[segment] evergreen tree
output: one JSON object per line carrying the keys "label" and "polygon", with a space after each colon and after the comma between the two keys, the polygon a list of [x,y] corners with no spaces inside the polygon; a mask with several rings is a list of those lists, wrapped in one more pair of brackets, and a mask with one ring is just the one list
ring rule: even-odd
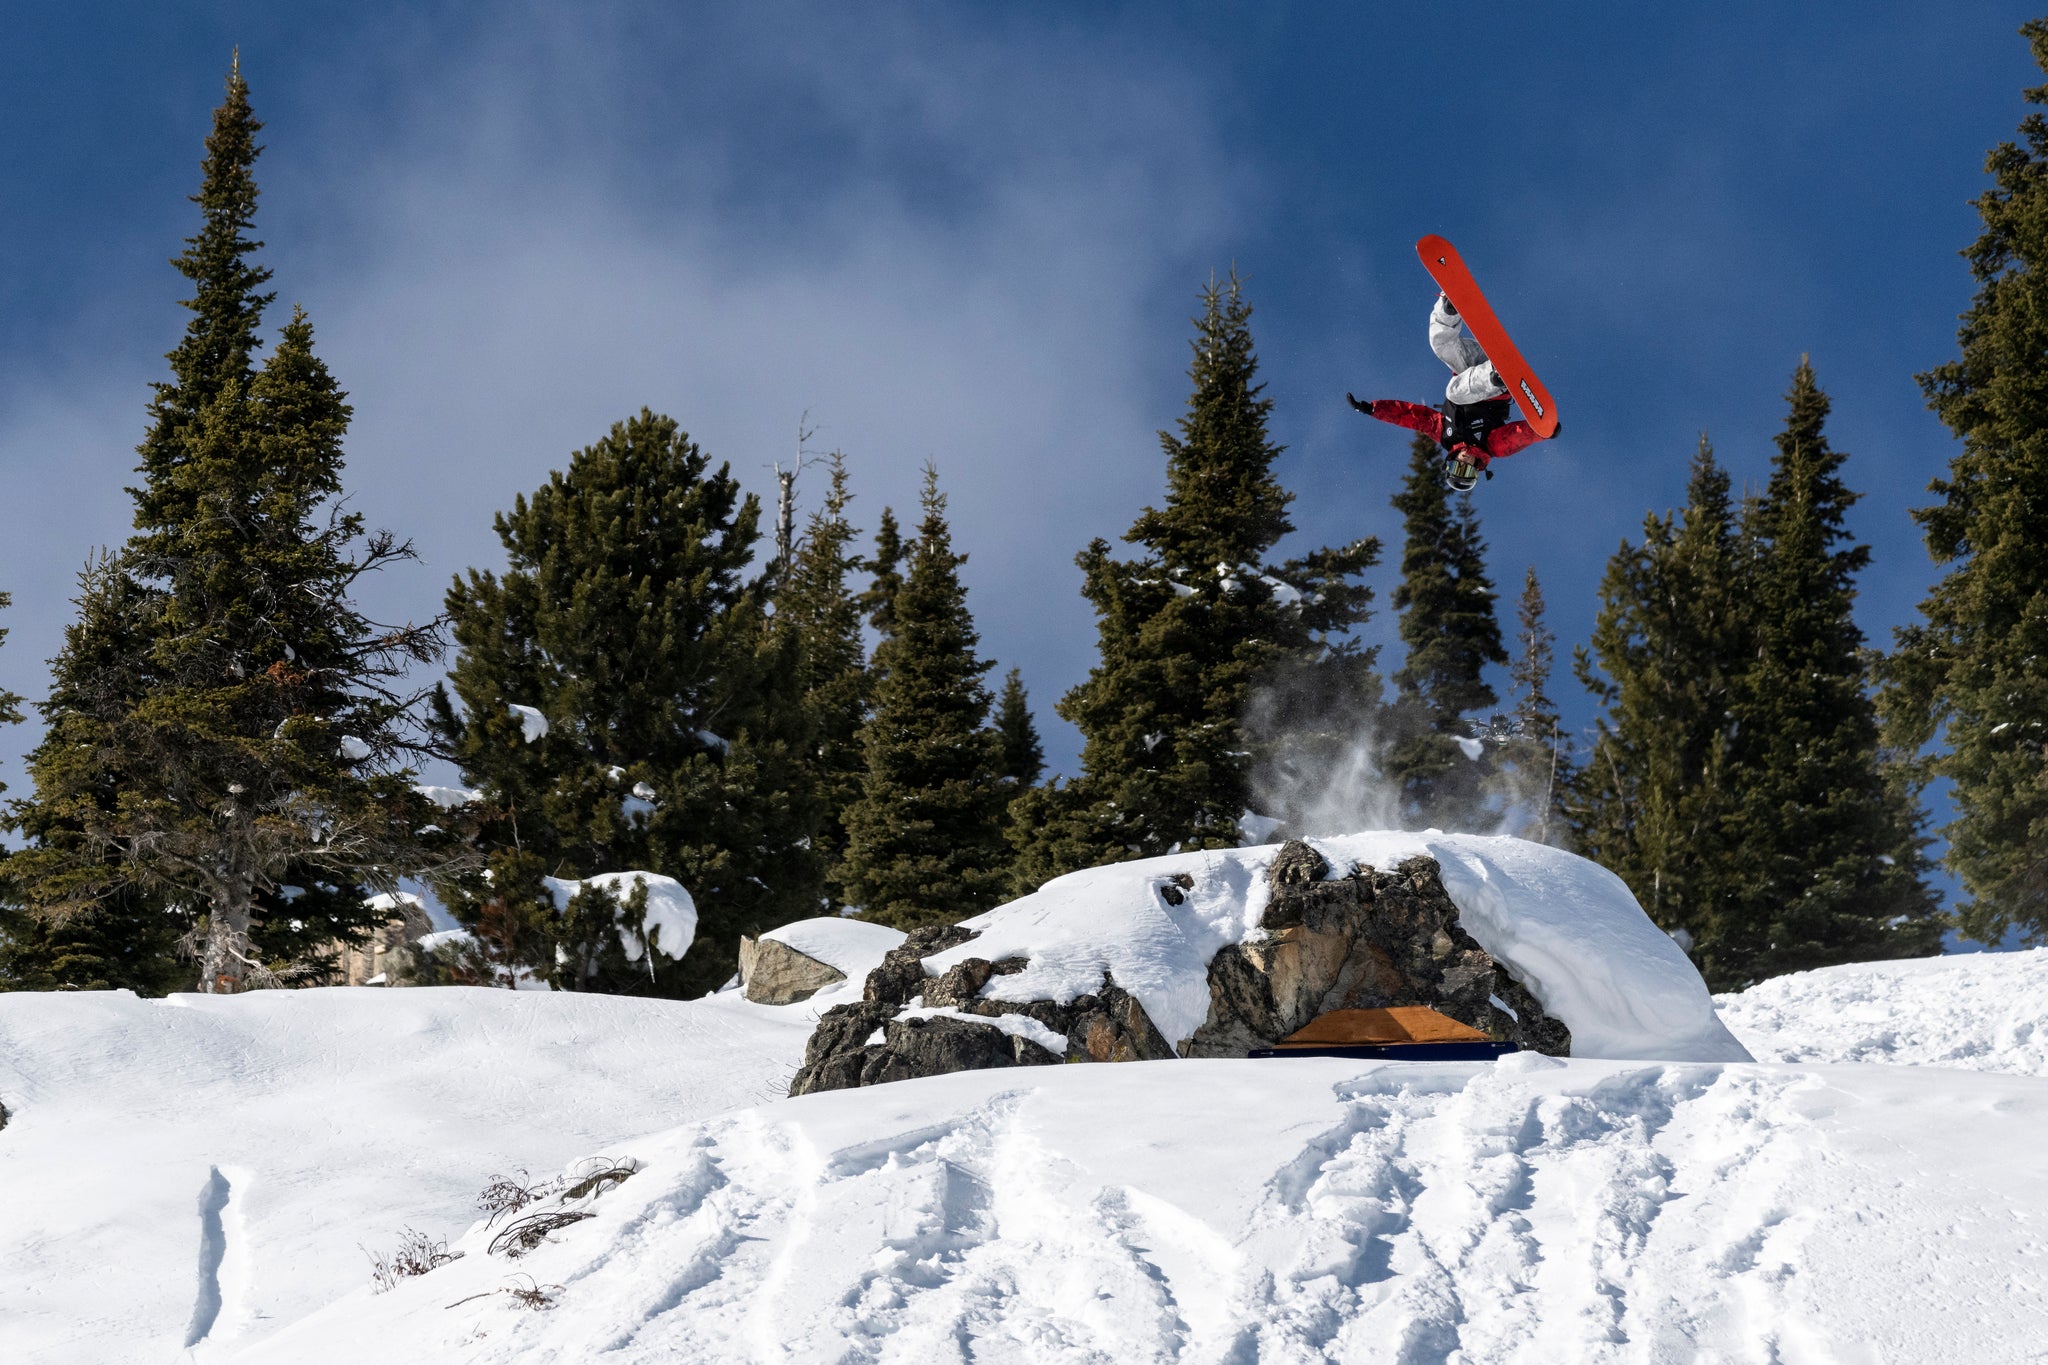
{"label": "evergreen tree", "polygon": [[1718,980],[1736,982],[1842,962],[1937,952],[1940,925],[1925,877],[1918,812],[1883,760],[1862,635],[1852,619],[1856,575],[1869,563],[1869,548],[1851,542],[1845,514],[1857,498],[1840,476],[1846,456],[1829,445],[1823,428],[1830,404],[1803,358],[1788,393],[1789,415],[1755,519],[1762,550],[1753,584],[1754,653],[1734,696],[1735,757],[1741,776],[1731,828],[1744,871],[1735,918],[1741,932],[1725,937],[1709,963]]}
{"label": "evergreen tree", "polygon": [[1392,503],[1404,520],[1402,575],[1392,601],[1400,613],[1399,633],[1407,651],[1403,667],[1392,676],[1398,690],[1391,717],[1385,773],[1402,788],[1404,817],[1413,825],[1472,830],[1481,820],[1492,759],[1482,750],[1475,759],[1468,751],[1477,739],[1469,714],[1494,706],[1498,697],[1482,676],[1486,665],[1508,662],[1494,610],[1495,590],[1484,568],[1484,546],[1470,495],[1453,503],[1438,478],[1440,460],[1434,441],[1419,436],[1413,445],[1410,469]]}
{"label": "evergreen tree", "polygon": [[[1726,831],[1741,778],[1734,761],[1736,690],[1754,652],[1753,571],[1730,501],[1730,480],[1703,434],[1693,461],[1682,514],[1646,517],[1641,545],[1623,544],[1610,561],[1600,585],[1601,604],[1589,646],[1575,655],[1575,672],[1601,706],[1591,752],[1571,796],[1579,850],[1623,877],[1652,919],[1690,949],[1702,969],[1712,971],[1743,932],[1734,915],[1741,873]],[[1717,990],[1730,982],[1709,975]]]}
{"label": "evergreen tree", "polygon": [[[23,718],[19,708],[23,698],[0,688],[0,725],[19,724]],[[11,594],[0,590],[0,612],[11,606]],[[9,631],[0,625],[0,645],[4,645]],[[5,792],[5,785],[0,783],[0,794]],[[0,850],[0,858],[5,858],[4,850]]]}
{"label": "evergreen tree", "polygon": [[871,584],[859,597],[859,604],[869,624],[884,638],[893,633],[893,602],[903,583],[902,565],[905,549],[899,526],[892,509],[885,507],[882,511],[876,537],[875,553],[870,561]]}
{"label": "evergreen tree", "polygon": [[1012,668],[1006,676],[996,704],[995,729],[999,739],[998,772],[1018,793],[1036,784],[1044,769],[1044,752],[1030,708],[1020,669]]}
{"label": "evergreen tree", "polygon": [[1566,834],[1565,804],[1575,773],[1571,743],[1563,732],[1558,707],[1548,694],[1554,659],[1554,637],[1545,623],[1545,602],[1535,568],[1529,567],[1518,606],[1516,652],[1510,674],[1513,685],[1513,709],[1506,726],[1502,747],[1506,762],[1501,772],[1505,804],[1530,812],[1523,834],[1545,844],[1559,842]]}
{"label": "evergreen tree", "polygon": [[816,849],[822,867],[835,867],[845,854],[844,813],[860,793],[866,762],[859,731],[866,718],[870,682],[862,633],[863,608],[849,581],[862,564],[852,547],[856,533],[845,514],[851,499],[843,457],[832,455],[829,489],[822,509],[813,514],[776,591],[775,629],[793,637],[803,709],[815,731],[808,759],[819,803]]}
{"label": "evergreen tree", "polygon": [[[1249,321],[1251,309],[1235,277],[1206,289],[1192,344],[1191,396],[1177,433],[1160,433],[1168,468],[1165,504],[1144,510],[1125,537],[1143,552],[1136,560],[1117,559],[1100,539],[1077,557],[1098,622],[1099,664],[1057,706],[1083,733],[1082,775],[1073,782],[1028,793],[1017,809],[1021,887],[1079,866],[1188,848],[1235,846],[1255,770],[1288,741],[1283,733],[1254,733],[1243,724],[1261,689],[1324,667],[1351,675],[1371,657],[1343,637],[1368,615],[1369,590],[1352,580],[1377,560],[1378,542],[1365,540],[1269,566],[1265,556],[1291,528],[1286,509],[1291,499],[1272,474],[1280,449],[1266,434],[1272,401],[1262,396]],[[1317,688],[1298,685],[1291,695],[1315,695]]]}
{"label": "evergreen tree", "polygon": [[[96,881],[86,828],[77,819],[60,819],[49,805],[26,801],[13,804],[8,824],[28,837],[38,856],[16,862],[11,886],[0,909],[0,988],[21,990],[128,989],[149,997],[191,988],[194,975],[179,953],[179,941],[192,927],[192,916],[131,885],[69,897],[53,895],[51,860],[61,856],[69,870],[66,880],[83,887]],[[45,710],[72,710],[86,703],[85,686],[132,693],[134,682],[117,682],[118,674],[139,662],[128,632],[134,595],[132,582],[103,555],[90,562],[80,576],[79,619],[67,629],[65,647],[54,662],[53,689]],[[111,762],[99,771],[100,805],[110,813],[121,770]],[[40,859],[42,905],[31,900],[19,877]],[[50,910],[52,903],[65,905],[61,915]]]}
{"label": "evergreen tree", "polygon": [[[1968,895],[1958,914],[1963,931],[1982,942],[1994,942],[2015,929],[2030,943],[2048,942],[2048,675],[2036,661],[2048,657],[2048,505],[2039,492],[2048,485],[2048,173],[2048,118],[2031,111],[2020,125],[2021,143],[2003,142],[1987,158],[1992,185],[1974,202],[1984,229],[1965,254],[1979,287],[1958,333],[1959,357],[1919,377],[1929,404],[1962,443],[1945,477],[1930,484],[1939,501],[1915,513],[1933,559],[1948,570],[1921,605],[1923,623],[1898,631],[1884,698],[1889,740],[1904,753],[1916,754],[1939,736],[1945,747],[1923,758],[1915,778],[1950,781],[1956,816],[1942,831],[1948,842],[1946,861]],[[2048,19],[2022,26],[2037,64],[2048,72]],[[2024,92],[2029,105],[2048,105],[2048,84]]]}
{"label": "evergreen tree", "polygon": [[[510,561],[503,575],[473,571],[452,586],[446,599],[459,656],[434,704],[436,728],[483,799],[482,846],[489,852],[489,878],[472,875],[449,887],[451,910],[467,923],[497,922],[537,954],[527,966],[561,987],[688,996],[718,987],[735,969],[738,939],[817,912],[822,894],[817,805],[805,759],[816,739],[804,713],[797,633],[771,629],[765,581],[746,577],[759,539],[760,504],[666,417],[643,410],[586,449],[494,524]],[[680,963],[589,959],[591,970],[557,971],[560,957],[578,958],[579,928],[601,918],[585,906],[559,904],[543,877],[578,881],[600,873],[639,870],[672,876],[691,892],[700,912],[697,941]]]}
{"label": "evergreen tree", "polygon": [[893,629],[875,651],[873,711],[861,734],[868,762],[860,798],[846,811],[847,854],[836,875],[849,902],[861,906],[865,918],[902,929],[956,922],[995,905],[1008,879],[1001,832],[1005,793],[1000,776],[1000,739],[986,724],[991,699],[982,679],[992,664],[976,656],[978,638],[957,572],[966,557],[954,550],[935,471],[928,465],[922,496],[922,520],[907,553],[908,569],[891,605]]}
{"label": "evergreen tree", "polygon": [[297,313],[262,368],[252,365],[269,272],[251,262],[257,124],[237,65],[207,144],[201,194],[202,227],[174,263],[195,286],[186,336],[170,356],[172,380],[157,385],[142,455],[134,537],[90,574],[79,623],[56,662],[46,737],[29,760],[36,795],[11,807],[10,820],[37,840],[11,869],[36,913],[52,925],[181,903],[204,911],[194,933],[202,989],[230,991],[324,970],[306,959],[329,939],[361,933],[377,916],[361,906],[364,883],[390,888],[396,870],[419,866],[435,856],[411,832],[427,820],[406,768],[410,699],[396,689],[407,669],[437,654],[435,629],[374,627],[348,600],[357,578],[412,552],[340,510],[341,446],[351,409],[313,350],[311,325]]}

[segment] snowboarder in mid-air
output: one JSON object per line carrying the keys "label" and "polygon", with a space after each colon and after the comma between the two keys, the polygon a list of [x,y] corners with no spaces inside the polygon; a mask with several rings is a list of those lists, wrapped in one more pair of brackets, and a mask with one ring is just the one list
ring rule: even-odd
{"label": "snowboarder in mid-air", "polygon": [[1437,442],[1445,453],[1439,476],[1446,487],[1459,492],[1471,491],[1492,460],[1509,457],[1543,437],[1528,421],[1510,418],[1511,401],[1506,384],[1477,340],[1465,330],[1462,319],[1448,296],[1439,296],[1429,316],[1429,341],[1433,352],[1455,372],[1446,387],[1445,402],[1440,410],[1400,400],[1363,401],[1347,393],[1351,406],[1364,415],[1418,432]]}

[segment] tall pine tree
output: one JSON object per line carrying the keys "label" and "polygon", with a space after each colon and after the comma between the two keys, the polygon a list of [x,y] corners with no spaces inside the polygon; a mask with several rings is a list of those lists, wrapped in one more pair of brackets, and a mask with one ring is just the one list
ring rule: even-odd
{"label": "tall pine tree", "polygon": [[898,522],[891,508],[885,507],[880,516],[874,553],[869,562],[871,577],[870,585],[857,600],[869,623],[881,638],[886,638],[894,632],[893,604],[896,595],[903,585],[902,565],[906,551]]}
{"label": "tall pine tree", "polygon": [[955,922],[994,906],[1009,880],[1001,827],[1007,794],[1000,775],[1000,737],[986,726],[991,700],[983,679],[991,664],[977,656],[978,638],[958,574],[966,557],[954,549],[935,469],[927,467],[916,538],[905,547],[908,567],[891,603],[892,629],[875,650],[873,712],[861,734],[867,761],[861,795],[845,812],[846,855],[835,876],[849,902],[860,906],[865,918],[902,929]]}
{"label": "tall pine tree", "polygon": [[1845,514],[1857,498],[1840,475],[1847,457],[1828,443],[1824,428],[1830,405],[1803,357],[1788,395],[1789,414],[1755,518],[1760,552],[1753,580],[1753,655],[1734,694],[1734,756],[1740,775],[1731,830],[1742,861],[1737,933],[1724,937],[1710,964],[1720,981],[1736,982],[1842,962],[1936,952],[1940,925],[1924,871],[1918,812],[1882,755],[1862,635],[1852,619],[1856,576],[1869,562],[1869,548],[1851,541]]}
{"label": "tall pine tree", "polygon": [[1479,744],[1471,715],[1496,705],[1497,695],[1483,677],[1486,665],[1507,663],[1494,604],[1495,590],[1484,568],[1484,546],[1470,494],[1453,502],[1438,478],[1442,460],[1433,441],[1419,436],[1412,447],[1411,467],[1392,503],[1403,516],[1405,533],[1400,582],[1393,597],[1406,654],[1403,665],[1392,677],[1398,691],[1389,715],[1385,773],[1402,791],[1402,815],[1412,825],[1472,830],[1484,821],[1485,794],[1493,758]]}
{"label": "tall pine tree", "polygon": [[[747,576],[759,541],[760,504],[668,418],[643,410],[585,449],[494,523],[509,558],[504,574],[472,571],[446,597],[459,656],[435,702],[436,724],[469,781],[482,789],[491,876],[450,887],[454,913],[474,925],[513,922],[503,936],[527,943],[532,968],[561,987],[683,995],[714,989],[734,971],[739,938],[818,912],[823,874],[813,842],[819,814],[805,755],[816,739],[804,711],[797,639],[770,628],[767,581]],[[541,880],[637,870],[675,877],[695,898],[700,915],[696,941],[682,960],[629,964],[603,947],[616,937],[601,907],[560,906]],[[563,955],[593,965],[569,976],[555,970]]]}
{"label": "tall pine tree", "polygon": [[[1689,472],[1686,507],[1677,515],[1647,516],[1640,545],[1623,544],[1610,560],[1600,585],[1600,608],[1588,650],[1577,651],[1574,670],[1601,707],[1591,751],[1571,795],[1579,850],[1623,877],[1653,920],[1688,947],[1704,970],[1713,970],[1744,932],[1734,913],[1739,875],[1727,832],[1740,779],[1734,759],[1736,691],[1754,653],[1752,572],[1730,496],[1730,480],[1703,434]],[[1732,979],[1709,978],[1720,989]]]}
{"label": "tall pine tree", "polygon": [[831,456],[829,489],[823,505],[811,518],[775,590],[774,630],[790,638],[797,658],[796,673],[804,710],[814,730],[806,759],[819,801],[815,847],[821,866],[833,868],[845,854],[844,812],[858,798],[866,766],[860,731],[867,714],[870,683],[862,634],[863,607],[850,582],[863,563],[852,547],[857,533],[845,515],[851,498],[843,456]]}
{"label": "tall pine tree", "polygon": [[[1968,895],[1958,914],[1963,932],[1988,943],[2016,930],[2030,943],[2048,942],[2048,674],[2037,661],[2048,657],[2048,449],[2048,118],[2031,111],[2020,124],[2021,142],[2000,143],[1986,160],[1993,183],[1975,202],[1984,230],[1965,253],[1979,287],[1958,333],[1959,357],[1919,377],[1930,406],[1962,443],[1945,477],[1930,484],[1939,501],[1915,513],[1933,559],[1948,570],[1921,605],[1923,623],[1898,631],[1884,698],[1890,742],[1911,754],[1938,738],[1943,746],[1924,758],[1919,776],[1951,783],[1956,817],[1945,829],[1948,863]],[[2048,72],[2048,19],[2021,28],[2043,72]],[[2029,105],[2048,105],[2048,84],[2024,92]]]}
{"label": "tall pine tree", "polygon": [[998,772],[1018,793],[1036,784],[1044,769],[1044,753],[1019,669],[1013,667],[1006,675],[997,700],[994,726],[1000,740]]}
{"label": "tall pine tree", "polygon": [[1496,778],[1506,807],[1526,813],[1522,833],[1540,843],[1561,843],[1567,836],[1566,798],[1575,777],[1572,744],[1563,731],[1559,709],[1548,693],[1554,664],[1554,638],[1545,621],[1545,602],[1534,566],[1529,567],[1518,606],[1515,654],[1510,674],[1513,685],[1513,705],[1501,743],[1503,759]]}
{"label": "tall pine tree", "polygon": [[1080,553],[1085,595],[1097,613],[1100,662],[1057,706],[1085,737],[1079,779],[1028,794],[1019,807],[1020,887],[1080,866],[1189,848],[1235,846],[1251,797],[1253,772],[1283,736],[1252,734],[1243,723],[1261,689],[1326,665],[1355,682],[1356,665],[1371,659],[1344,637],[1368,615],[1369,590],[1352,580],[1377,560],[1378,542],[1368,539],[1272,565],[1266,557],[1292,528],[1286,511],[1291,499],[1271,470],[1282,449],[1267,434],[1272,401],[1264,397],[1250,327],[1251,308],[1235,276],[1206,290],[1192,345],[1191,394],[1177,433],[1161,432],[1168,484],[1163,506],[1145,509],[1124,538],[1142,551],[1136,560],[1118,559],[1100,539]]}
{"label": "tall pine tree", "polygon": [[[52,807],[25,800],[10,808],[9,825],[29,838],[38,856],[16,865],[16,879],[0,909],[0,989],[128,989],[149,997],[192,988],[193,972],[180,956],[179,943],[194,921],[189,911],[131,885],[71,898],[63,914],[51,914],[50,903],[66,898],[53,894],[51,861],[60,855],[68,866],[65,881],[82,884],[92,881],[94,859],[85,826],[74,818],[60,818]],[[79,619],[67,629],[65,646],[53,664],[53,687],[44,709],[53,714],[77,709],[86,702],[85,686],[134,692],[134,683],[114,684],[113,674],[140,662],[127,633],[135,587],[108,556],[96,556],[80,575]],[[108,764],[99,773],[100,805],[110,812],[121,771]],[[31,900],[17,878],[40,859],[41,906]]]}
{"label": "tall pine tree", "polygon": [[190,323],[151,405],[152,426],[143,443],[134,537],[88,575],[79,623],[55,663],[46,737],[29,760],[36,795],[12,807],[10,820],[36,839],[12,870],[39,917],[56,927],[125,907],[147,915],[167,903],[197,907],[201,989],[227,991],[292,979],[326,943],[368,927],[361,891],[434,858],[413,832],[427,817],[403,763],[413,749],[403,674],[439,650],[434,628],[373,626],[348,596],[359,576],[412,553],[340,509],[342,444],[351,409],[313,350],[311,325],[297,313],[260,370],[253,363],[269,271],[251,262],[257,122],[237,63],[207,144],[199,203],[203,225],[174,264],[193,283]]}

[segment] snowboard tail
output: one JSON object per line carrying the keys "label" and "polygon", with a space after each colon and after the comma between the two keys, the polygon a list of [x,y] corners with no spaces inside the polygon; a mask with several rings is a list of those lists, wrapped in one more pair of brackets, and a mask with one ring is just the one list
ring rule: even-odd
{"label": "snowboard tail", "polygon": [[1549,439],[1559,427],[1555,402],[1505,330],[1454,247],[1442,236],[1428,235],[1416,244],[1423,265],[1456,309],[1522,411],[1526,420],[1539,436]]}

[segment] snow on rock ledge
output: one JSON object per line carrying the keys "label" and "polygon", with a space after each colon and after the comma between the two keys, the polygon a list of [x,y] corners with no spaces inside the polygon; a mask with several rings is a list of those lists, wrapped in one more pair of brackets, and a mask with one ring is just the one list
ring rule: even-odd
{"label": "snow on rock ledge", "polygon": [[850,979],[856,987],[906,935],[884,926],[838,917],[819,917],[780,926],[754,938],[742,936],[739,949],[739,970],[745,997],[756,1004],[783,1005],[799,1003]]}
{"label": "snow on rock ledge", "polygon": [[[1369,832],[1312,842],[1334,880],[1358,866],[1388,872],[1417,857],[1434,860],[1463,930],[1571,1034],[1571,1056],[1621,1059],[1747,1061],[1750,1056],[1720,1022],[1702,979],[1679,948],[1650,922],[1618,877],[1583,858],[1515,838],[1428,833]],[[1272,893],[1267,876],[1280,845],[1169,856],[1085,870],[1050,881],[1039,891],[963,923],[973,937],[923,958],[923,972],[939,977],[972,958],[1005,964],[978,992],[978,1001],[1069,1004],[1104,989],[1106,973],[1178,1051],[1208,1022],[1213,1001],[1209,965],[1226,946],[1259,944],[1270,932],[1261,925]]]}

